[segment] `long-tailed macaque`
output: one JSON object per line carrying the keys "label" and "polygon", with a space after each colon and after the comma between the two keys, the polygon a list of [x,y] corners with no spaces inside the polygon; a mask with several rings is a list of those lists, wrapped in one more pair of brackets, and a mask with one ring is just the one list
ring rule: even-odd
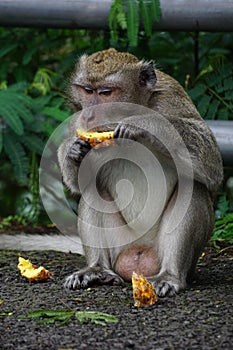
{"label": "long-tailed macaque", "polygon": [[[88,143],[80,139],[76,134],[76,127],[81,125],[90,130],[95,130],[95,126],[103,124],[99,113],[94,109],[102,104],[119,102],[136,104],[152,110],[150,114],[125,115],[118,124],[114,121],[100,131],[114,130],[114,138],[119,141],[129,140],[139,143],[149,149],[159,162],[166,179],[166,190],[164,201],[156,203],[150,196],[149,207],[153,209],[158,204],[158,217],[147,232],[143,232],[146,220],[143,212],[143,202],[149,194],[147,184],[143,175],[143,169],[138,169],[137,165],[120,157],[106,163],[99,169],[95,180],[98,193],[105,202],[112,204],[113,210],[109,213],[93,208],[90,203],[96,202],[96,197],[92,193],[92,187],[87,184],[82,191],[78,211],[79,220],[78,233],[82,241],[87,263],[87,267],[71,274],[65,281],[65,287],[72,289],[85,288],[92,284],[120,284],[125,280],[130,280],[133,271],[141,273],[154,283],[159,296],[172,295],[186,287],[187,280],[193,274],[197,260],[212,231],[214,219],[213,200],[216,191],[222,179],[222,166],[221,157],[212,133],[197,111],[194,105],[184,90],[177,81],[155,68],[153,62],[138,60],[133,54],[117,52],[114,48],[89,55],[83,55],[78,62],[70,83],[70,98],[73,109],[81,112],[72,121],[70,127],[70,136],[59,146],[58,157],[64,183],[74,193],[79,193],[79,171],[90,153],[92,153],[87,175],[91,179],[92,171],[101,159],[117,145],[92,149]],[[160,117],[167,120],[181,137],[189,153],[193,172],[191,199],[186,207],[185,192],[179,191],[180,181],[185,181],[186,159],[180,156],[180,165],[184,172],[179,175],[169,148],[175,150],[180,141],[175,137],[167,137],[168,147],[155,137],[158,133]],[[129,180],[136,191],[127,207],[122,209],[123,204],[119,203],[116,188],[118,181]],[[175,204],[179,208],[185,207],[185,214],[177,223],[174,210]],[[95,226],[97,231],[102,228],[98,244],[91,244]],[[145,164],[152,179],[156,168],[148,160]],[[138,218],[136,228],[129,223]],[[116,228],[113,239],[110,230]],[[129,195],[125,190],[123,201]],[[139,235],[141,226],[143,234]]]}

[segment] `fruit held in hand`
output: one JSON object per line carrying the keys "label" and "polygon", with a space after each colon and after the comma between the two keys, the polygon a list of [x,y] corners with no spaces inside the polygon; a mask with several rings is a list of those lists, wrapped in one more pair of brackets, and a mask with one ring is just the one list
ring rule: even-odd
{"label": "fruit held in hand", "polygon": [[112,143],[112,142],[114,138],[114,131],[98,132],[86,131],[79,128],[77,130],[76,128],[76,133],[79,138],[89,143],[91,147],[94,147],[99,144],[104,143],[104,145],[108,145],[108,144]]}

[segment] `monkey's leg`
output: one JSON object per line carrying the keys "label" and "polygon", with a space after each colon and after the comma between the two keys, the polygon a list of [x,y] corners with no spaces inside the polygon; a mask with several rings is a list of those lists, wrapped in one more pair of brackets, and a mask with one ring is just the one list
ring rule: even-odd
{"label": "monkey's leg", "polygon": [[[85,254],[87,265],[87,267],[75,272],[66,278],[64,286],[70,289],[86,288],[93,284],[107,284],[118,285],[124,283],[122,278],[118,274],[113,271],[113,266],[117,256],[121,250],[127,239],[131,233],[120,213],[116,207],[115,213],[106,213],[104,211],[96,211],[85,204],[81,199],[79,207],[79,214],[80,218],[79,223],[79,234],[83,243],[83,247]],[[111,228],[117,228],[113,233]]]}
{"label": "monkey's leg", "polygon": [[[160,263],[160,272],[149,280],[156,282],[155,283],[158,296],[172,295],[186,287],[186,280],[189,273],[194,271],[197,260],[212,231],[214,218],[211,198],[206,188],[199,183],[194,183],[193,194],[191,202],[183,219],[175,228],[166,226],[175,203],[176,199],[176,194],[174,194],[163,216],[163,218],[159,233],[157,250]],[[180,203],[180,205],[184,205],[184,203]]]}

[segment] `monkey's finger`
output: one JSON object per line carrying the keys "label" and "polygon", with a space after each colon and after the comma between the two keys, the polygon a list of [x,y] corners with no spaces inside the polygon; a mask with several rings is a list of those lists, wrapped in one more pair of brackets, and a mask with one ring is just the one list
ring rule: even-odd
{"label": "monkey's finger", "polygon": [[123,124],[119,124],[116,128],[114,132],[114,139],[126,139],[135,140],[135,133],[132,127],[133,126],[128,126]]}
{"label": "monkey's finger", "polygon": [[91,148],[90,144],[86,141],[79,138],[77,138],[73,145],[77,144],[83,147],[84,148],[88,149],[89,151]]}

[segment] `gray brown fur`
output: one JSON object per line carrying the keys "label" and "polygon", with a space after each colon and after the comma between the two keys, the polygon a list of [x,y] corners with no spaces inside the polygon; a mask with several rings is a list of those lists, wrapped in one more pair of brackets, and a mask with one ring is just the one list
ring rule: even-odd
{"label": "gray brown fur", "polygon": [[[150,278],[155,283],[158,296],[171,295],[185,288],[187,280],[194,272],[197,260],[212,232],[214,220],[213,199],[217,189],[222,180],[223,173],[221,157],[212,133],[197,111],[194,105],[180,84],[171,77],[156,69],[152,62],[139,61],[136,57],[111,49],[89,56],[85,55],[81,57],[72,76],[70,87],[70,97],[74,110],[79,110],[88,107],[108,102],[125,102],[136,103],[154,110],[154,116],[133,116],[127,117],[117,125],[114,125],[115,136],[139,141],[148,146],[165,167],[167,177],[172,185],[160,218],[151,231],[144,237],[131,245],[127,244],[117,248],[92,248],[87,246],[93,232],[83,223],[79,225],[78,231],[83,242],[87,265],[85,269],[75,272],[66,279],[65,286],[72,289],[86,287],[93,283],[110,283],[117,284],[122,283],[126,272],[126,265],[134,264],[135,257],[143,256],[143,263],[135,263],[135,267]],[[192,200],[184,218],[174,230],[170,227],[173,235],[167,235],[164,229],[176,199],[178,187],[172,159],[166,148],[158,142],[150,137],[150,133],[161,126],[156,124],[156,115],[165,117],[178,131],[190,153],[194,171],[194,179]],[[89,145],[75,136],[75,128],[82,118],[91,129],[94,115],[86,115],[82,110],[77,118],[73,119],[70,128],[70,137],[63,142],[58,151],[58,156],[64,182],[72,192],[79,192],[78,179],[78,171],[82,160],[90,149]],[[124,169],[127,179],[134,177],[133,181],[140,187],[141,180],[140,175],[132,167],[118,160],[117,164],[105,168],[98,178],[97,187],[105,199],[114,201],[115,195],[112,184],[120,178],[119,169]],[[99,214],[85,204],[85,200],[80,199],[79,214],[85,221],[97,226],[104,222],[111,226],[118,225],[123,221],[127,223],[131,218],[119,210],[116,215]],[[147,262],[145,254],[149,247],[153,253],[148,259],[148,263],[156,266],[149,266],[147,271]],[[129,236],[134,234],[129,226],[122,234]],[[131,210],[137,212],[136,204],[132,204]],[[184,204],[180,198],[180,207]],[[90,198],[93,194],[87,193]],[[106,92],[106,87],[111,89]],[[173,140],[167,140],[172,144]]]}

